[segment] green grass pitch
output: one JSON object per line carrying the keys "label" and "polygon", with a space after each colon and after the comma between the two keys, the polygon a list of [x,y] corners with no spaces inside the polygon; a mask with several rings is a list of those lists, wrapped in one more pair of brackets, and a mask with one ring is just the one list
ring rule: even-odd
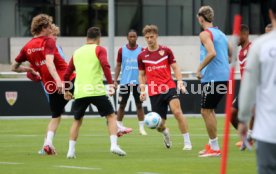
{"label": "green grass pitch", "polygon": [[[88,173],[99,174],[220,174],[220,162],[221,158],[198,158],[198,151],[202,149],[208,140],[204,123],[202,118],[189,117],[188,119],[191,139],[193,144],[193,151],[183,151],[183,139],[178,130],[176,120],[171,117],[167,119],[167,124],[170,129],[173,145],[172,149],[165,149],[161,134],[154,130],[146,129],[148,136],[142,136],[138,134],[138,123],[136,118],[125,118],[124,124],[135,129],[132,133],[119,138],[119,146],[128,153],[126,157],[119,157],[109,152],[109,137],[107,132],[105,119],[101,118],[85,118],[81,129],[79,138],[76,145],[76,159],[66,159],[66,155],[68,147],[69,130],[72,122],[72,117],[63,119],[55,137],[54,142],[58,155],[54,156],[41,156],[37,154],[42,145],[45,132],[49,119],[24,119],[0,120],[0,174],[7,174],[84,174]],[[234,145],[238,138],[235,131],[231,128],[231,134],[227,174],[252,174],[256,173],[256,165],[255,150],[242,152]],[[222,143],[222,136],[224,120],[221,116],[218,120],[219,143]]]}

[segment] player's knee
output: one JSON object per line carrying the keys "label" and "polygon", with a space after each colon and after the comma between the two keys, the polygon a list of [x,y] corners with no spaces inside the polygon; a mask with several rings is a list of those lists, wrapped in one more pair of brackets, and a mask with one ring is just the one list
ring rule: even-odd
{"label": "player's knee", "polygon": [[82,124],[82,119],[78,120],[75,120],[77,125],[78,125],[79,128]]}
{"label": "player's knee", "polygon": [[106,115],[106,117],[107,121],[111,121],[115,120],[115,122],[117,117],[115,113],[113,113]]}
{"label": "player's knee", "polygon": [[211,115],[213,112],[213,110],[211,109],[201,109],[201,113],[203,117],[207,117]]}
{"label": "player's knee", "polygon": [[178,118],[182,117],[183,114],[181,110],[179,109],[172,111],[174,116],[176,117],[174,118],[180,119]]}

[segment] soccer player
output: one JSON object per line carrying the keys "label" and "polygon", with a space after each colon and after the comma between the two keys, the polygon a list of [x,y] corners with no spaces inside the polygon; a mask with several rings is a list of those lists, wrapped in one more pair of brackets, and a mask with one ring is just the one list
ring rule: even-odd
{"label": "soccer player", "polygon": [[[111,146],[110,151],[115,154],[122,156],[125,156],[126,154],[117,144],[117,131],[116,116],[112,105],[106,94],[105,86],[104,86],[102,77],[103,71],[105,76],[111,90],[112,90],[110,94],[113,95],[114,91],[115,91],[113,83],[110,69],[110,65],[108,63],[106,49],[103,47],[99,46],[100,42],[101,32],[98,27],[92,27],[87,30],[87,43],[75,51],[64,77],[64,80],[67,81],[75,69],[76,75],[74,95],[75,101],[73,105],[74,119],[70,132],[69,149],[68,148],[67,158],[75,158],[75,145],[79,134],[79,130],[82,123],[84,114],[86,109],[91,103],[97,107],[99,113],[102,117],[106,117],[107,121],[108,128],[110,136]],[[68,100],[72,98],[72,94],[68,91],[66,91],[64,97]]]}
{"label": "soccer player", "polygon": [[201,43],[200,50],[200,64],[197,70],[196,74],[197,78],[201,80],[201,91],[202,89],[201,98],[201,113],[205,123],[209,137],[209,141],[204,150],[199,152],[199,157],[220,156],[221,153],[218,141],[217,132],[217,122],[215,112],[215,110],[218,104],[227,91],[227,83],[229,76],[229,57],[231,57],[231,53],[229,44],[225,34],[216,27],[213,26],[214,13],[213,9],[209,6],[202,6],[199,10],[197,15],[199,23],[203,30],[199,35]]}
{"label": "soccer player", "polygon": [[186,90],[182,80],[182,77],[179,66],[176,63],[176,61],[172,52],[168,47],[158,44],[157,40],[158,36],[158,29],[156,25],[146,25],[143,30],[144,37],[147,43],[147,47],[144,51],[140,53],[138,57],[139,75],[139,79],[141,91],[140,98],[142,102],[146,99],[147,93],[145,89],[145,84],[148,83],[148,93],[152,107],[152,111],[158,113],[162,117],[162,121],[161,125],[157,129],[164,137],[164,143],[167,148],[171,148],[172,144],[168,128],[166,127],[166,123],[168,107],[169,106],[176,120],[177,120],[179,129],[183,136],[184,140],[184,146],[183,150],[191,150],[192,146],[189,135],[188,130],[188,125],[185,117],[182,112],[180,103],[179,96],[176,89],[176,85],[172,78],[171,71],[171,67],[175,74],[177,81],[177,86],[183,93]]}
{"label": "soccer player", "polygon": [[267,33],[271,31],[272,31],[273,27],[271,23],[269,24],[265,27],[265,33]]}
{"label": "soccer player", "polygon": [[257,166],[258,174],[272,174],[276,173],[276,167],[275,163],[276,159],[276,133],[275,129],[276,125],[276,97],[275,93],[276,87],[276,49],[275,45],[276,41],[276,1],[272,0],[269,6],[269,14],[273,27],[272,31],[263,35],[254,41],[250,49],[242,83],[241,85],[239,97],[239,113],[238,117],[241,123],[239,125],[239,130],[241,135],[245,135],[247,129],[247,125],[252,115],[252,109],[255,104],[256,109],[254,125],[252,136],[256,141],[256,146]]}
{"label": "soccer player", "polygon": [[[116,88],[118,84],[117,80],[122,69],[122,73],[120,83],[119,96],[118,100],[120,105],[117,113],[117,121],[120,129],[121,129],[125,130],[127,134],[133,130],[130,128],[124,127],[122,122],[125,112],[125,108],[131,91],[135,100],[135,101],[139,123],[139,131],[141,135],[147,135],[144,129],[144,111],[142,106],[142,102],[140,100],[140,94],[138,90],[138,75],[139,75],[137,59],[138,58],[138,54],[142,51],[142,47],[136,43],[138,38],[136,30],[129,30],[127,37],[128,43],[119,49],[117,58],[117,62],[115,70],[114,84]],[[121,132],[125,132],[123,131],[121,130]]]}
{"label": "soccer player", "polygon": [[[54,38],[56,41],[59,34],[60,34],[60,30],[59,27],[58,27],[54,24],[52,24],[51,28],[51,32],[49,36]],[[37,82],[41,81],[41,79],[40,75],[38,74],[40,73],[35,74],[28,72],[27,73],[27,77],[31,80],[35,82]],[[57,48],[59,53],[63,59],[65,59],[65,55],[61,47],[62,46],[56,45]],[[49,102],[49,96],[47,92],[44,88],[45,94],[48,102]],[[44,84],[41,82],[41,85],[44,87]],[[44,152],[43,148],[40,153]],[[34,68],[32,67],[34,66],[30,65],[31,68]]]}
{"label": "soccer player", "polygon": [[[241,46],[241,49],[239,53],[238,60],[239,58],[240,70],[241,78],[242,80],[245,65],[247,60],[247,55],[249,51],[251,44],[251,43],[249,40],[249,29],[247,25],[243,24],[242,24],[240,28],[240,32],[239,41],[238,45]],[[233,103],[232,110],[232,117],[231,122],[233,126],[237,131],[238,128],[238,124],[239,122],[237,117],[238,115],[238,97],[236,97]],[[247,133],[247,141],[253,142],[251,137],[253,126],[254,121],[254,117],[252,117],[252,118],[249,125],[249,129]],[[241,150],[245,150],[246,147],[242,140],[238,142],[237,141],[236,146],[241,148]]]}
{"label": "soccer player", "polygon": [[[52,118],[48,125],[46,139],[44,143],[43,148],[46,153],[50,155],[56,153],[55,149],[53,145],[53,139],[61,119],[61,115],[64,111],[64,107],[68,101],[64,99],[62,94],[63,88],[63,76],[66,70],[68,65],[62,58],[58,52],[56,47],[56,43],[54,39],[48,36],[52,31],[52,17],[45,14],[39,14],[32,19],[31,30],[34,37],[22,48],[19,54],[16,58],[12,66],[12,70],[16,72],[29,72],[35,75],[40,75],[40,76],[45,88],[49,94],[49,103],[51,110],[52,114]],[[24,61],[29,61],[32,67],[26,67],[21,65]],[[73,80],[74,76],[73,74],[70,78],[70,80]]]}

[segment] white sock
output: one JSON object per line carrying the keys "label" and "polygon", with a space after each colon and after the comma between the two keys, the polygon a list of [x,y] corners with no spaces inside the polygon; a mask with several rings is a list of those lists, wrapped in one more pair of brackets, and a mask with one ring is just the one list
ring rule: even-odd
{"label": "white sock", "polygon": [[46,142],[44,142],[48,145],[52,145],[53,144],[54,132],[52,131],[48,131],[47,133]]}
{"label": "white sock", "polygon": [[249,129],[247,132],[247,139],[251,139],[252,137],[252,130]]}
{"label": "white sock", "polygon": [[169,132],[168,128],[164,128],[166,129],[162,131],[164,132],[162,132],[164,136],[168,136],[169,134]]}
{"label": "white sock", "polygon": [[209,139],[210,145],[212,150],[220,150],[218,143],[218,138],[217,137],[213,139]]}
{"label": "white sock", "polygon": [[67,151],[71,152],[75,152],[75,147],[76,141],[72,140],[69,140],[69,150]]}
{"label": "white sock", "polygon": [[117,146],[117,136],[115,135],[110,135],[110,137],[111,147],[116,146]]}
{"label": "white sock", "polygon": [[139,127],[140,129],[144,129],[144,121],[139,121]]}
{"label": "white sock", "polygon": [[123,126],[123,122],[121,121],[115,121],[117,122],[117,126],[120,130]]}
{"label": "white sock", "polygon": [[184,133],[186,134],[182,134],[184,139],[184,145],[188,144],[189,146],[191,143],[189,133]]}

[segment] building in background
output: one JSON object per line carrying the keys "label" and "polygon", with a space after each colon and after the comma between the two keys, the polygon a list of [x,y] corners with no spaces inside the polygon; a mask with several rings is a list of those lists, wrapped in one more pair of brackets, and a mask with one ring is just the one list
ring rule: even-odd
{"label": "building in background", "polygon": [[[253,35],[263,33],[264,27],[269,22],[267,13],[268,13],[267,6],[268,0],[179,0],[115,0],[115,36],[125,36],[127,31],[132,28],[137,30],[140,35],[143,26],[147,24],[157,24],[160,30],[159,35],[164,36],[196,35],[200,32],[200,28],[196,21],[196,14],[200,6],[208,4],[214,8],[216,14],[215,25],[219,26],[221,30],[227,34],[231,34],[232,30],[233,15],[240,10],[243,17],[243,23],[248,24]],[[40,13],[46,13],[54,17],[56,24],[60,26],[61,30],[61,36],[85,36],[87,28],[91,26],[98,26],[102,28],[102,32],[104,36],[108,34],[108,0],[0,0],[0,37],[31,36],[29,28],[32,17]]]}

